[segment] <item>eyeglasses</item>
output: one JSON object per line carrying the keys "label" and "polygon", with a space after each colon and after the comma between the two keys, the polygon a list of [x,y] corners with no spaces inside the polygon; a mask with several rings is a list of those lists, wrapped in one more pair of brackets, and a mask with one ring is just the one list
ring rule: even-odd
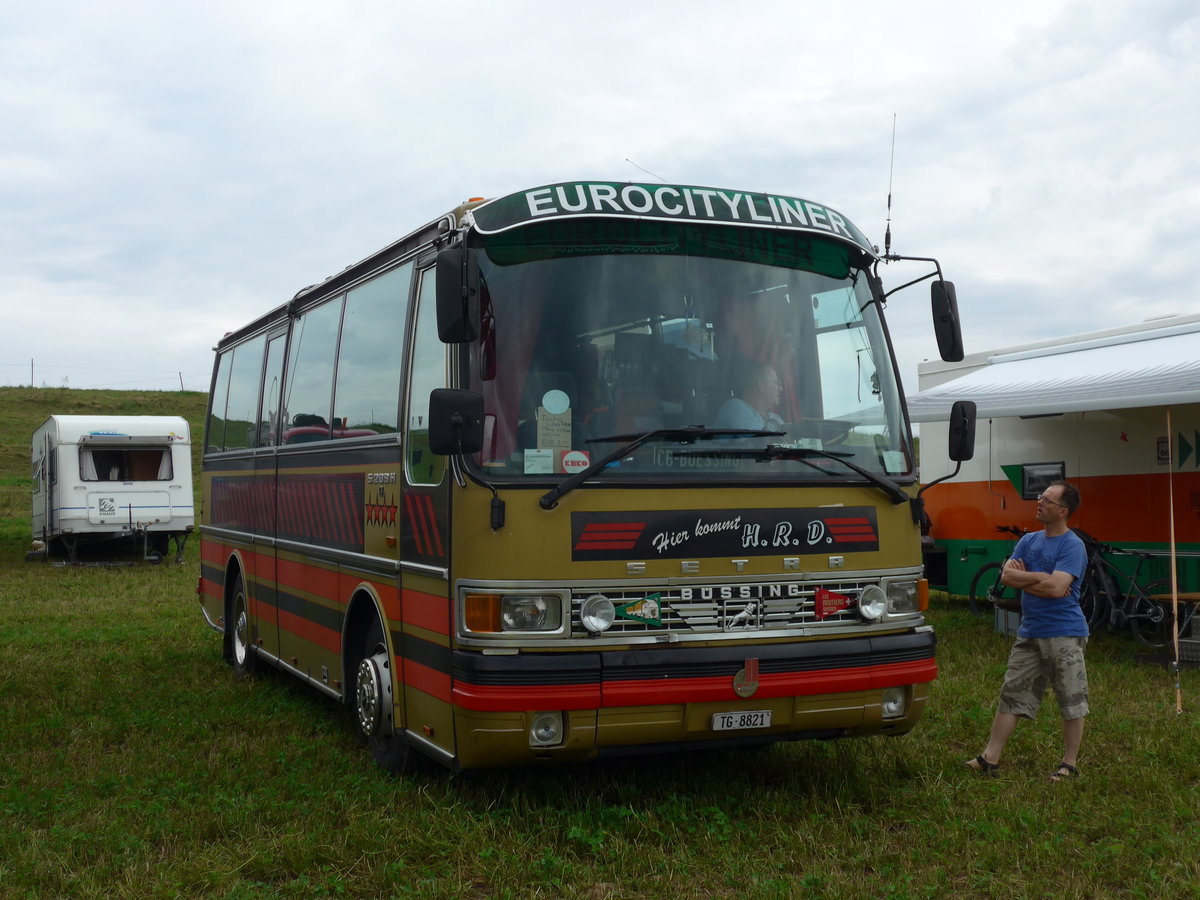
{"label": "eyeglasses", "polygon": [[1042,502],[1060,507],[1065,509],[1069,508],[1064,504],[1051,499],[1044,494],[1042,494],[1035,499],[1039,502]]}

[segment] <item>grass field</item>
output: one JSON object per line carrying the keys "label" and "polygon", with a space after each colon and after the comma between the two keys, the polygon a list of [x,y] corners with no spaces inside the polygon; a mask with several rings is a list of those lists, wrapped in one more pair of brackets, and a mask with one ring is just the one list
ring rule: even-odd
{"label": "grass field", "polygon": [[[1077,782],[1053,784],[1045,778],[1058,760],[1059,730],[1052,697],[1039,720],[1017,730],[998,779],[984,779],[963,768],[985,739],[1009,641],[950,598],[937,598],[929,615],[938,632],[941,673],[925,720],[907,737],[777,746],[766,750],[662,756],[580,767],[500,771],[463,779],[426,765],[397,778],[379,772],[353,738],[343,711],[322,696],[275,674],[239,680],[220,659],[219,637],[205,626],[195,597],[198,547],[192,543],[184,566],[70,567],[27,561],[28,496],[0,509],[0,880],[0,897],[119,897],[722,898],[1200,897],[1200,734],[1200,670],[1182,672],[1183,716],[1175,713],[1174,675],[1138,658],[1139,649],[1127,636],[1099,634],[1088,648],[1093,702]],[[47,412],[77,412],[57,405],[16,423],[14,389],[0,389],[0,489],[27,490],[27,437]],[[199,395],[148,395],[154,413],[182,413],[198,424]],[[68,403],[104,392],[23,391]]]}

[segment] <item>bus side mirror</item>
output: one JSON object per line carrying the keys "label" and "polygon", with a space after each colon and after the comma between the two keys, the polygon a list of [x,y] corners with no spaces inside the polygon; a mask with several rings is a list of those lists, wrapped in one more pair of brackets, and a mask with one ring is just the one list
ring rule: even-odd
{"label": "bus side mirror", "polygon": [[483,430],[484,404],[482,395],[476,392],[444,388],[431,391],[429,409],[429,446],[432,453],[439,455],[465,455],[479,452],[483,446]]}
{"label": "bus side mirror", "polygon": [[948,448],[949,458],[957,462],[967,461],[973,458],[975,442],[976,404],[972,401],[960,400],[954,402],[950,415]]}
{"label": "bus side mirror", "polygon": [[436,299],[438,332],[440,340],[445,343],[463,343],[475,340],[479,335],[480,321],[479,271],[475,252],[460,246],[441,250],[436,257]]}
{"label": "bus side mirror", "polygon": [[961,361],[964,355],[960,321],[958,311],[955,288],[953,283],[939,279],[931,283],[931,303],[934,328],[941,358],[946,361]]}

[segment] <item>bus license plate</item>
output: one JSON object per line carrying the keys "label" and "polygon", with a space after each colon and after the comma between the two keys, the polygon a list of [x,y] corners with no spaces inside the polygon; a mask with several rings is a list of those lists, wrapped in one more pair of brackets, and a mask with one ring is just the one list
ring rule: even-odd
{"label": "bus license plate", "polygon": [[767,710],[720,713],[715,713],[712,717],[712,730],[717,731],[761,728],[770,727],[772,718],[772,711]]}

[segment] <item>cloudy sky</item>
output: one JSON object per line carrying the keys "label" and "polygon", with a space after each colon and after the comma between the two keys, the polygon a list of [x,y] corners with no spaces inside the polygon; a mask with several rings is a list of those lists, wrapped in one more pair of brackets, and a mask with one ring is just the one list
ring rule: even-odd
{"label": "cloudy sky", "polygon": [[[827,202],[882,244],[891,178],[893,251],[938,258],[958,289],[968,352],[1200,311],[1193,271],[1200,246],[1200,10],[1193,0],[944,2],[709,2],[705,0],[609,0],[602,4],[500,0],[431,4],[389,0],[167,3],[5,0],[0,18],[0,384],[207,391],[212,347],[222,335],[468,198],[576,178],[653,181],[763,190]],[[895,295],[888,310],[905,382],[915,390],[917,362],[936,356],[924,285]],[[920,273],[895,265],[883,273],[892,286]]]}

